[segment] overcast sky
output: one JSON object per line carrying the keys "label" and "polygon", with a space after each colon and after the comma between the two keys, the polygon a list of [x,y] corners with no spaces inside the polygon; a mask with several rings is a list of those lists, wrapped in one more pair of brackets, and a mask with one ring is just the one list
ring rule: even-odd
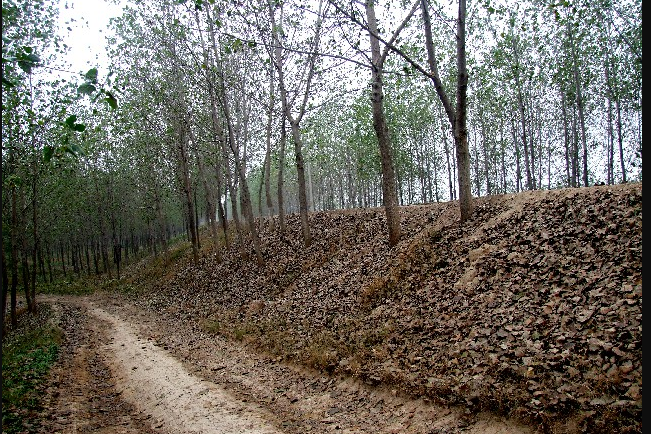
{"label": "overcast sky", "polygon": [[65,58],[60,60],[65,64],[64,68],[74,72],[85,72],[94,67],[98,67],[100,74],[106,74],[109,60],[105,52],[107,30],[110,18],[121,14],[122,6],[113,1],[105,0],[59,0],[59,34],[64,38],[64,42],[71,48]]}

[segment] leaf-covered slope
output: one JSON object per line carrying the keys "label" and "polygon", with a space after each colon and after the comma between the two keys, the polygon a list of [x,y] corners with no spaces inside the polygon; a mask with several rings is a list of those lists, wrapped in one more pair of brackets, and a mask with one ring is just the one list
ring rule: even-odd
{"label": "leaf-covered slope", "polygon": [[642,184],[530,192],[476,199],[474,219],[460,227],[456,202],[402,207],[404,238],[398,246],[389,248],[381,209],[313,213],[310,218],[314,242],[308,249],[302,246],[298,216],[288,217],[288,234],[281,238],[269,219],[260,223],[266,266],[257,268],[253,259],[245,260],[233,246],[218,264],[213,254],[206,254],[198,265],[184,267],[170,280],[160,281],[142,300],[150,306],[183,319],[192,319],[205,329],[243,340],[260,349],[295,363],[304,364],[332,373],[352,376],[373,384],[388,384],[406,392],[446,403],[467,405],[472,410],[495,410],[559,432],[642,432]]}

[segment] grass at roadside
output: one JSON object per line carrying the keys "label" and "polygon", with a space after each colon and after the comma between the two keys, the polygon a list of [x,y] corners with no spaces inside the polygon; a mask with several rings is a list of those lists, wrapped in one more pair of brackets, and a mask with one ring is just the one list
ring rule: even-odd
{"label": "grass at roadside", "polygon": [[38,413],[41,408],[40,396],[42,387],[46,379],[51,366],[57,361],[59,346],[62,340],[62,332],[48,322],[51,312],[48,306],[39,305],[37,316],[27,314],[21,315],[18,326],[7,333],[2,343],[2,432],[7,434],[36,432],[39,424]]}

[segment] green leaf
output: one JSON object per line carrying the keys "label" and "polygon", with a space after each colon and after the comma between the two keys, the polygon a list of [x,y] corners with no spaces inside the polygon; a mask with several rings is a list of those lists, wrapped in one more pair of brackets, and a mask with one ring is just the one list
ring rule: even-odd
{"label": "green leaf", "polygon": [[93,68],[86,72],[85,76],[86,80],[88,80],[93,83],[96,83],[97,81],[98,72],[97,68]]}
{"label": "green leaf", "polygon": [[90,95],[94,92],[96,91],[96,87],[93,85],[89,83],[84,83],[78,87],[77,92],[83,94]]}
{"label": "green leaf", "polygon": [[40,59],[36,54],[31,53],[26,55],[22,54],[18,57],[18,64],[21,69],[30,75],[32,68],[36,66]]}
{"label": "green leaf", "polygon": [[74,124],[72,128],[75,131],[79,132],[83,132],[86,128],[85,124]]}
{"label": "green leaf", "polygon": [[17,175],[13,174],[4,179],[4,184],[10,188],[16,187],[20,187],[23,183],[23,180]]}
{"label": "green leaf", "polygon": [[107,98],[105,98],[105,100],[109,105],[111,108],[112,109],[117,109],[118,105],[117,99],[115,97],[111,92],[107,91],[106,94],[107,94]]}
{"label": "green leaf", "polygon": [[77,119],[77,116],[75,115],[70,115],[65,121],[65,123],[68,127],[73,128],[75,123]]}
{"label": "green leaf", "polygon": [[4,77],[2,77],[2,83],[3,87],[10,88],[14,87],[18,84],[14,82],[9,80]]}
{"label": "green leaf", "polygon": [[43,150],[43,158],[46,163],[50,161],[51,161],[52,157],[54,154],[54,148],[51,146],[47,145]]}

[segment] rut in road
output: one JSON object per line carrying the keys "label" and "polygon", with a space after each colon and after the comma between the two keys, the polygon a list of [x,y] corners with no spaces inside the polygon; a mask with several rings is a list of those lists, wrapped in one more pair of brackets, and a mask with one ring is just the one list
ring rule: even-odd
{"label": "rut in road", "polygon": [[[279,361],[270,356],[250,351],[245,346],[212,334],[203,333],[195,321],[174,319],[135,304],[118,293],[79,296],[46,296],[42,300],[52,304],[66,333],[70,356],[62,358],[50,390],[49,410],[45,417],[50,420],[48,433],[69,434],[95,433],[150,434],[230,434],[305,433],[334,434],[531,434],[536,430],[498,416],[482,413],[470,414],[462,408],[440,406],[435,403],[396,394],[394,390],[366,385],[351,379],[333,377]],[[105,374],[97,376],[98,365]],[[90,381],[81,381],[84,374]]]}
{"label": "rut in road", "polygon": [[90,307],[89,313],[110,324],[110,342],[106,348],[110,356],[109,364],[114,374],[117,389],[121,392],[123,398],[141,411],[152,416],[154,426],[162,430],[177,433],[221,434],[226,433],[259,434],[276,434],[281,432],[265,421],[264,410],[253,404],[242,402],[223,389],[214,384],[191,375],[181,363],[150,341],[139,338],[134,329],[122,320],[98,307]]}

